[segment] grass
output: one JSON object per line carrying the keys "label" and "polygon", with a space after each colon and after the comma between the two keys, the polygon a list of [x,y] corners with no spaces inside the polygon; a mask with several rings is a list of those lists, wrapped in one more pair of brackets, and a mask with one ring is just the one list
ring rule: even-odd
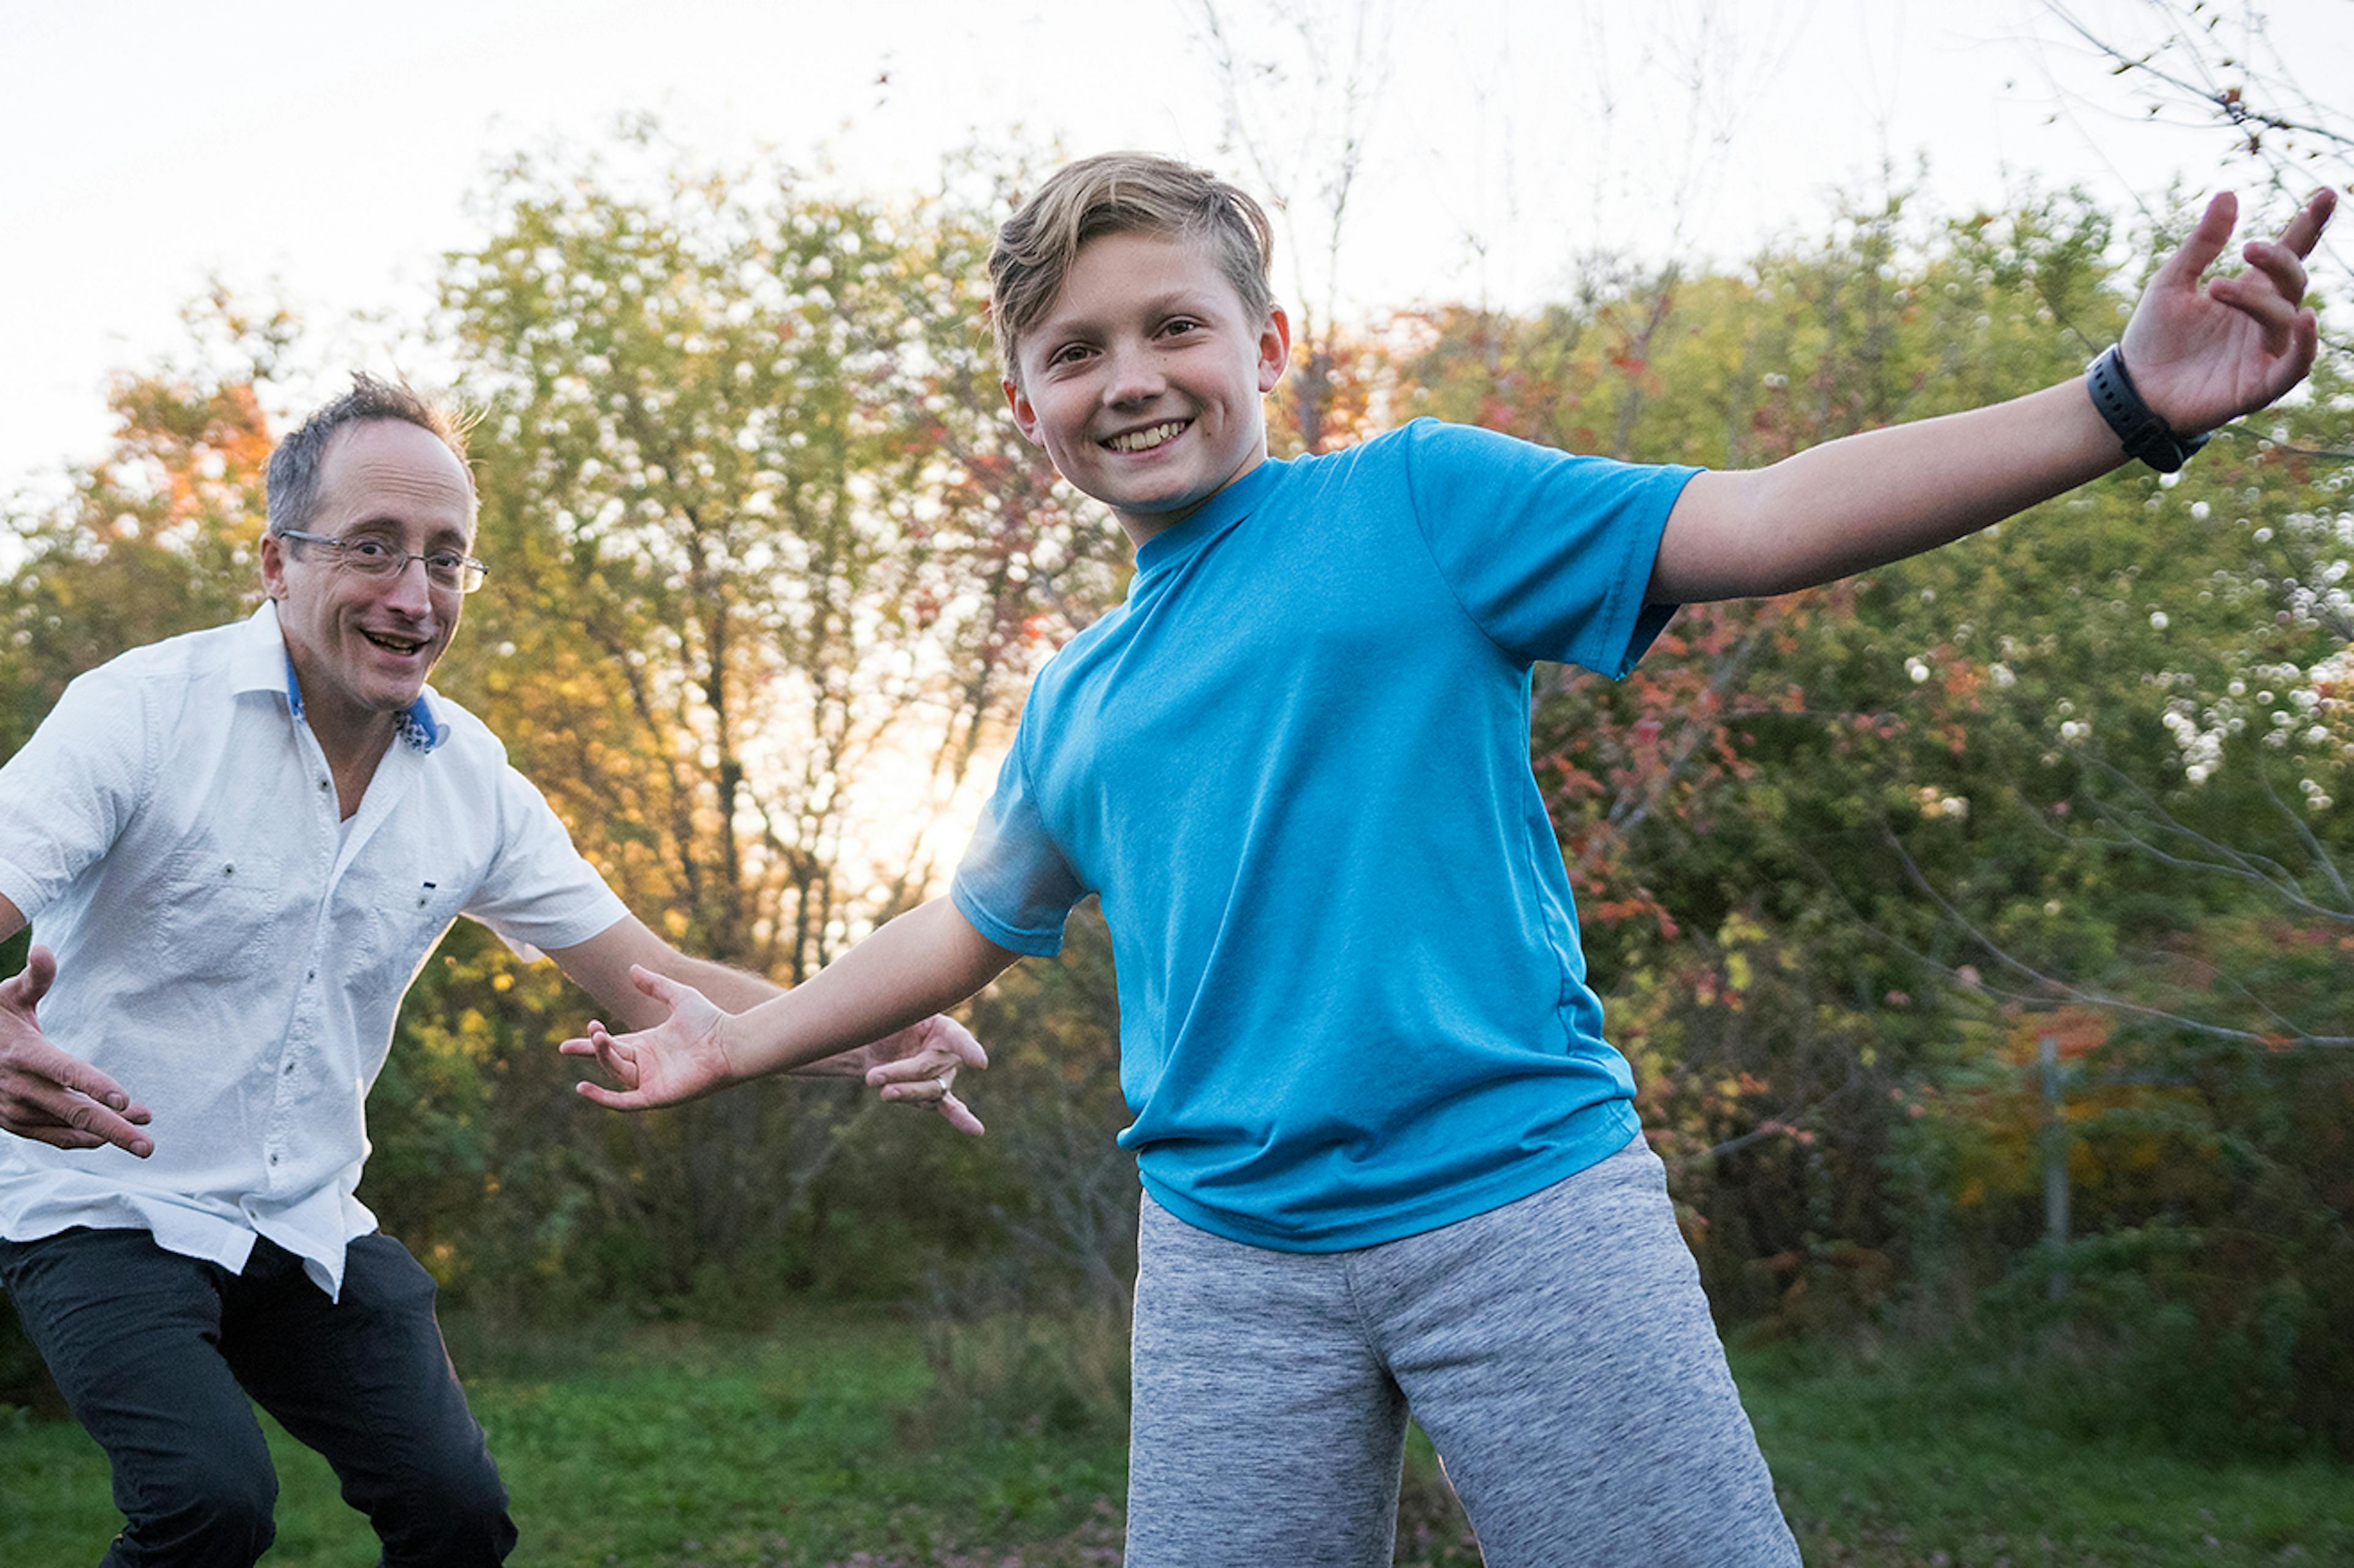
{"label": "grass", "polygon": [[2145,1442],[2066,1436],[2021,1414],[2040,1403],[2033,1390],[2019,1390],[2006,1409],[1986,1386],[1965,1393],[1902,1365],[1871,1369],[1784,1353],[1734,1357],[1746,1404],[1808,1562],[1814,1564],[1998,1565],[2064,1564],[2070,1567],[2354,1563],[2354,1468],[2320,1459],[2201,1463]]}
{"label": "grass", "polygon": [[[761,1336],[628,1328],[599,1340],[489,1339],[453,1326],[453,1349],[515,1499],[524,1565],[645,1568],[1080,1568],[1118,1563],[1124,1457],[1117,1438],[1043,1421],[965,1422],[942,1417],[920,1330],[905,1321],[801,1314]],[[1782,1351],[1737,1354],[1736,1372],[1809,1563],[1864,1565],[2315,1564],[2354,1561],[2354,1470],[2321,1461],[2200,1465],[2151,1446],[2071,1440],[2020,1419],[1993,1398],[1953,1398],[1901,1367],[1862,1368]],[[75,1425],[0,1409],[0,1563],[42,1565],[94,1561],[115,1526],[102,1457]],[[372,1535],[339,1500],[325,1464],[272,1429],[281,1483],[276,1568],[363,1568],[376,1561]],[[1476,1562],[1425,1444],[1409,1459],[1400,1562],[1438,1568]]]}

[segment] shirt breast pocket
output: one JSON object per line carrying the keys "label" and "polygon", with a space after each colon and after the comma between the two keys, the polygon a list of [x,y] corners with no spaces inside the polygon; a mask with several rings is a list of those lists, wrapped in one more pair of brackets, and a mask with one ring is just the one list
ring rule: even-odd
{"label": "shirt breast pocket", "polygon": [[377,873],[348,878],[348,895],[355,906],[356,924],[363,935],[359,947],[364,973],[356,978],[368,986],[405,990],[461,911],[466,895],[463,885],[426,873],[411,875]]}
{"label": "shirt breast pocket", "polygon": [[268,961],[271,949],[283,940],[280,915],[284,894],[280,860],[274,851],[252,846],[230,848],[207,839],[181,849],[169,862],[155,920],[157,975],[194,981],[239,982],[251,964]]}

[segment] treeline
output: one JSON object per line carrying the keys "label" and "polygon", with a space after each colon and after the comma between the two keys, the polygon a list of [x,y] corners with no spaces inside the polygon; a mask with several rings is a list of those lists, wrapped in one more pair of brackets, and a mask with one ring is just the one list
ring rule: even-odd
{"label": "treeline", "polygon": [[[1532,758],[1575,882],[1594,969],[1715,1303],[1741,1332],[1922,1339],[2044,1359],[2088,1410],[2239,1445],[2354,1444],[2354,653],[2353,366],[2330,356],[2304,399],[2222,435],[2174,482],[2133,470],[1931,557],[1785,600],[1686,610],[1630,681],[1540,672]],[[927,199],[846,197],[788,175],[638,175],[588,158],[516,161],[485,192],[491,238],[447,260],[429,337],[463,366],[493,573],[436,683],[484,716],[629,902],[687,948],[796,981],[944,878],[1030,673],[1124,587],[1125,545],[1101,511],[1055,486],[1006,422],[981,317],[981,261],[1005,182],[959,168]],[[1076,1298],[1123,1307],[1135,1182],[1111,1136],[1122,1123],[1108,948],[1083,920],[1061,962],[1023,964],[972,1007],[998,1065],[973,1092],[991,1136],[972,1143],[831,1083],[768,1084],[650,1118],[609,1118],[577,1103],[554,1045],[586,1018],[585,1000],[462,922],[416,987],[375,1102],[366,1199],[465,1302],[516,1317],[614,1308],[751,1321],[788,1292],[997,1309]],[[1847,432],[1958,409],[2071,377],[2116,334],[2161,236],[2126,231],[2081,196],[2030,193],[2006,212],[1939,217],[1900,197],[1828,215],[1823,238],[1718,271],[1591,266],[1561,303],[1528,313],[1423,308],[1310,344],[1274,417],[1278,449],[1333,448],[1426,413],[1637,461],[1754,467]],[[0,747],[20,746],[69,676],[130,646],[240,614],[253,603],[270,406],[306,351],[301,323],[220,298],[201,308],[202,355],[120,381],[116,447],[58,504],[13,512]],[[2066,1174],[2069,1240],[2048,1223],[2052,1172]]]}

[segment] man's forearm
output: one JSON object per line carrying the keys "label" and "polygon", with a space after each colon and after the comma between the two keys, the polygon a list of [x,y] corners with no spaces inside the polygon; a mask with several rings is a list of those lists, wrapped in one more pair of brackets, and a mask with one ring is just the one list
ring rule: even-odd
{"label": "man's forearm", "polygon": [[785,988],[761,975],[712,960],[673,951],[645,966],[696,989],[720,1007],[731,1012],[744,1012],[785,994]]}
{"label": "man's forearm", "polygon": [[1682,603],[1786,592],[1827,582],[1944,545],[2110,471],[2126,461],[2117,438],[2103,420],[2081,381],[2073,380],[2002,404],[1841,438],[1757,471],[1702,473],[1693,479],[1670,516],[1648,596],[1652,603]]}

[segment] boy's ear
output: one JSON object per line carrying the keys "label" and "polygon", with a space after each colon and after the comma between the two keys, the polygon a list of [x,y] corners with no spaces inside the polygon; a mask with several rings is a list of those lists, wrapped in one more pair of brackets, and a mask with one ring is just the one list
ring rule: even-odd
{"label": "boy's ear", "polygon": [[1258,342],[1258,388],[1263,395],[1271,392],[1281,379],[1288,366],[1291,338],[1288,316],[1280,305],[1273,305],[1263,326]]}
{"label": "boy's ear", "polygon": [[1015,381],[1009,379],[1002,382],[1012,415],[1022,436],[1033,444],[1043,446],[1037,429],[1038,419],[1034,408]]}

